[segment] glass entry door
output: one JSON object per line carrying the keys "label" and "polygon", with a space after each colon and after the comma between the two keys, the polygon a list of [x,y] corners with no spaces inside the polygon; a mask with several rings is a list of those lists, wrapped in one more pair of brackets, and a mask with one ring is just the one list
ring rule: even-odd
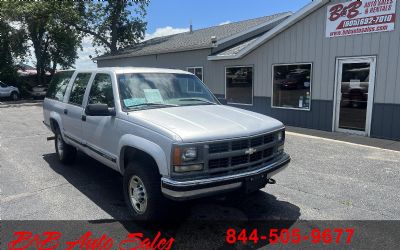
{"label": "glass entry door", "polygon": [[368,57],[366,58],[348,58],[338,59],[337,63],[336,100],[336,131],[348,132],[356,134],[368,135],[369,137],[373,100],[375,73],[375,57]]}

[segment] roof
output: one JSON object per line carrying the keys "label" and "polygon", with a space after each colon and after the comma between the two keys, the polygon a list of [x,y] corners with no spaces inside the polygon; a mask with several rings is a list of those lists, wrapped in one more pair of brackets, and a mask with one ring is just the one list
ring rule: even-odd
{"label": "roof", "polygon": [[123,50],[114,55],[104,55],[95,59],[100,60],[127,57],[132,57],[156,54],[177,52],[201,49],[212,48],[213,46],[211,39],[212,35],[216,37],[218,41],[227,41],[231,38],[236,38],[241,35],[265,24],[269,24],[280,21],[284,18],[286,18],[292,13],[287,12],[253,19],[230,23],[192,31],[193,32],[186,32],[173,35],[155,38],[142,42],[132,47]]}
{"label": "roof", "polygon": [[315,0],[285,20],[280,23],[276,26],[263,34],[261,34],[257,37],[253,37],[253,39],[249,40],[239,43],[232,47],[224,50],[212,55],[208,56],[208,60],[220,60],[237,59],[241,58],[249,53],[258,47],[293,25],[324,5],[330,1],[328,0]]}
{"label": "roof", "polygon": [[96,73],[105,72],[112,72],[118,74],[140,73],[160,73],[181,74],[192,74],[186,71],[175,69],[152,68],[144,67],[101,67],[103,68],[99,68],[87,70],[77,70],[75,71],[82,72],[92,72]]}

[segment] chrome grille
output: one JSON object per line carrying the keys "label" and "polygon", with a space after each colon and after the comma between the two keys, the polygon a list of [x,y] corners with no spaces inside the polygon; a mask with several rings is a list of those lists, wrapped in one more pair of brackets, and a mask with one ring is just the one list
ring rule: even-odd
{"label": "chrome grille", "polygon": [[[275,133],[273,134],[268,134],[241,139],[208,144],[208,169],[211,171],[218,171],[217,169],[224,171],[231,169],[238,169],[257,166],[257,164],[261,164],[269,160],[273,157],[275,145],[277,144]],[[251,153],[247,152],[250,148],[256,151]]]}

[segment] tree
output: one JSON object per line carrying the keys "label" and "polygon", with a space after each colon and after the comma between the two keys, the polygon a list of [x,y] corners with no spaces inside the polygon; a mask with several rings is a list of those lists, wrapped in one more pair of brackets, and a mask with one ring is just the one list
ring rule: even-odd
{"label": "tree", "polygon": [[3,3],[2,10],[6,18],[10,21],[18,22],[25,31],[34,49],[34,53],[36,58],[37,82],[41,84],[45,83],[45,74],[49,71],[53,74],[58,65],[63,68],[70,67],[74,64],[77,57],[77,50],[81,44],[81,37],[75,29],[70,28],[66,28],[64,23],[59,14],[60,12],[73,14],[76,10],[76,4],[72,1],[36,1],[30,2],[11,1]]}
{"label": "tree", "polygon": [[111,0],[107,1],[88,1],[75,5],[76,11],[74,12],[75,16],[69,14],[65,15],[64,19],[70,26],[75,28],[76,30],[93,37],[93,46],[103,46],[107,52],[114,54],[120,49],[136,44],[144,38],[147,24],[144,20],[146,13],[146,8],[149,4],[149,0]]}
{"label": "tree", "polygon": [[16,60],[22,60],[27,50],[25,33],[21,30],[14,28],[6,22],[5,22],[0,13],[0,80],[7,82],[14,82],[17,75]]}

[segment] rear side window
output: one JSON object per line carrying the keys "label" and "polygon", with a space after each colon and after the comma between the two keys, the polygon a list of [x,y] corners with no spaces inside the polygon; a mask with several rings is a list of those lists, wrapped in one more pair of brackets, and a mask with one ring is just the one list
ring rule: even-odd
{"label": "rear side window", "polygon": [[110,107],[114,107],[114,101],[111,76],[108,74],[96,74],[90,92],[89,97],[88,104],[107,104],[109,108]]}
{"label": "rear side window", "polygon": [[68,103],[80,106],[82,105],[84,95],[86,88],[91,76],[91,73],[78,73],[76,77],[72,86],[72,87]]}
{"label": "rear side window", "polygon": [[46,95],[47,98],[54,99],[59,101],[63,101],[64,96],[69,82],[74,72],[75,71],[63,71],[55,74],[52,79],[50,83],[50,85]]}

